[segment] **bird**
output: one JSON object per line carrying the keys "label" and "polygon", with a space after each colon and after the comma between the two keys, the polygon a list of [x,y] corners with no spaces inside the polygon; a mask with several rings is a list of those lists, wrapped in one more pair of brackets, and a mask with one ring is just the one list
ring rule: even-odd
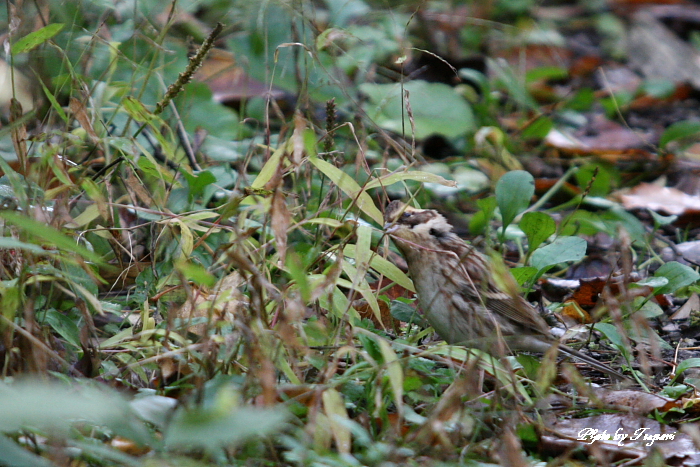
{"label": "bird", "polygon": [[554,344],[558,346],[559,351],[619,380],[630,380],[626,376],[591,357],[561,343],[551,334],[549,326],[535,308],[516,291],[508,291],[507,283],[516,284],[509,272],[505,278],[500,270],[497,275],[492,261],[453,232],[453,228],[443,215],[432,209],[417,209],[397,200],[386,205],[384,217],[384,231],[390,236],[405,259],[418,296],[418,302],[428,322],[439,336],[449,344],[465,345],[492,352],[501,348],[507,351],[547,352]]}

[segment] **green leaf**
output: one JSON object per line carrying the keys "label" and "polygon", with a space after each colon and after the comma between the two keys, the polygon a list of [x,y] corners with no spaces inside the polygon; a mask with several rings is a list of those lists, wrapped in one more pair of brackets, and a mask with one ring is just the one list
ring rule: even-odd
{"label": "green leaf", "polygon": [[676,369],[676,375],[673,380],[674,382],[685,370],[692,368],[696,368],[700,367],[700,358],[689,358],[682,361],[681,362]]}
{"label": "green leaf", "polygon": [[199,129],[207,130],[207,139],[211,136],[228,140],[240,139],[243,130],[245,130],[236,111],[215,100],[211,90],[205,83],[193,82],[187,84],[184,91],[177,99],[178,106],[188,110],[182,113],[182,118],[185,129],[192,134]]}
{"label": "green leaf", "polygon": [[651,215],[653,219],[656,226],[663,226],[671,224],[677,220],[679,216],[677,215],[663,216],[654,211],[648,209],[648,211]]}
{"label": "green leaf", "polygon": [[679,384],[677,385],[668,385],[663,388],[660,394],[671,398],[675,400],[678,399],[682,396],[687,393],[692,389],[689,385]]}
{"label": "green leaf", "polygon": [[553,234],[555,233],[556,227],[555,221],[547,214],[540,212],[529,212],[524,214],[519,224],[520,229],[525,233],[528,239],[528,249],[531,254],[545,241]]}
{"label": "green leaf", "polygon": [[399,413],[403,413],[403,407],[402,403],[403,397],[403,387],[404,377],[403,370],[396,354],[387,340],[384,339],[377,336],[378,343],[387,369],[387,374],[394,398],[394,402],[397,408]]}
{"label": "green leaf", "polygon": [[[609,166],[598,163],[593,163],[591,164],[587,164],[579,168],[575,175],[578,185],[583,189],[587,188],[590,183],[590,190],[588,195],[591,197],[604,197],[608,195],[611,190],[613,179],[616,176],[614,171]],[[591,180],[596,169],[598,170],[596,177],[591,185]]]}
{"label": "green leaf", "polygon": [[225,407],[226,401],[217,400],[217,406],[210,409],[197,408],[191,409],[182,408],[176,412],[170,425],[165,432],[164,441],[167,448],[200,448],[211,450],[227,446],[235,446],[253,437],[264,436],[279,431],[284,428],[287,417],[286,411],[281,407],[274,409],[256,409],[248,407]]}
{"label": "green leaf", "polygon": [[668,284],[658,287],[654,290],[654,294],[663,294],[672,293],[683,287],[693,284],[700,279],[700,275],[690,267],[674,261],[672,261],[661,266],[654,274],[655,277],[664,277],[668,280]]}
{"label": "green leaf", "polygon": [[525,424],[518,424],[516,431],[517,435],[523,442],[528,443],[539,443],[539,437],[534,425],[529,423]]}
{"label": "green leaf", "polygon": [[654,288],[658,288],[667,285],[670,281],[665,277],[648,277],[637,282],[629,284],[629,288],[636,288],[646,286]]}
{"label": "green leaf", "polygon": [[496,185],[495,192],[497,203],[501,213],[504,231],[511,222],[530,205],[530,202],[535,190],[534,179],[530,173],[522,170],[515,170],[507,173],[500,178]]}
{"label": "green leaf", "polygon": [[156,116],[150,111],[138,100],[132,97],[126,97],[122,102],[122,104],[127,113],[138,122],[149,122],[159,117]]}
{"label": "green leaf", "polygon": [[272,178],[272,177],[277,171],[286,151],[291,150],[291,141],[287,141],[274,151],[258,174],[256,178],[251,184],[251,188],[258,189],[262,189]]}
{"label": "green leaf", "polygon": [[554,123],[551,118],[547,117],[538,117],[533,123],[529,125],[522,131],[521,136],[527,139],[543,139],[547,136],[550,131],[554,126]]}
{"label": "green leaf", "polygon": [[[415,80],[404,84],[403,89],[409,93],[409,100],[415,126],[415,136],[420,139],[434,134],[438,134],[450,138],[461,136],[475,129],[475,122],[473,112],[467,101],[463,98],[450,86],[440,83],[429,83],[425,81]],[[365,106],[365,110],[368,114],[380,127],[393,132],[407,135],[411,133],[411,124],[402,93],[402,87],[398,84],[381,84],[365,83],[360,85],[360,90],[369,97],[369,101]]]}
{"label": "green leaf", "polygon": [[19,249],[27,251],[32,253],[44,255],[51,255],[57,253],[54,251],[42,249],[41,246],[20,241],[20,240],[9,237],[0,237],[0,248],[7,249]]}
{"label": "green leaf", "polygon": [[10,384],[0,384],[0,432],[11,433],[27,427],[58,431],[66,433],[76,420],[81,420],[115,429],[132,431],[131,435],[137,437],[148,436],[143,425],[134,422],[134,417],[125,400],[116,392],[107,388],[101,388],[70,386],[59,383],[49,383],[37,380],[24,379]]}
{"label": "green leaf", "polygon": [[65,112],[62,107],[58,102],[55,97],[42,81],[43,80],[39,80],[39,82],[52,107],[57,113],[64,123],[68,124],[68,118]]}
{"label": "green leaf", "polygon": [[47,311],[44,319],[50,326],[56,332],[68,342],[79,349],[81,348],[80,335],[80,331],[75,321],[64,314],[52,309]]}
{"label": "green leaf", "polygon": [[208,170],[201,171],[196,174],[189,173],[188,171],[183,169],[181,172],[186,179],[189,187],[189,197],[192,198],[202,193],[206,187],[212,183],[216,182],[216,177]]}
{"label": "green leaf", "polygon": [[368,193],[360,187],[352,177],[333,165],[323,160],[316,157],[309,157],[309,162],[311,163],[323,173],[347,195],[352,199],[359,209],[380,225],[383,225],[383,216]]}
{"label": "green leaf", "polygon": [[652,319],[664,315],[662,308],[658,304],[653,301],[649,300],[645,297],[641,297],[636,297],[633,301],[633,307],[637,308],[637,314],[647,319]]}
{"label": "green leaf", "polygon": [[31,51],[33,49],[44,42],[50,39],[63,29],[64,24],[58,23],[50,24],[38,30],[31,33],[14,43],[11,50],[12,54],[17,54]]}
{"label": "green leaf", "polygon": [[[404,288],[411,291],[415,291],[414,285],[407,275],[392,263],[384,258],[376,254],[371,256],[370,263],[370,267],[387,278]],[[348,244],[343,247],[343,254],[351,258],[356,259],[356,248],[354,244]]]}
{"label": "green leaf", "polygon": [[539,269],[529,266],[524,267],[517,267],[510,270],[514,278],[518,284],[522,286],[532,280],[536,275]]}
{"label": "green leaf", "polygon": [[521,78],[514,71],[507,62],[494,59],[487,59],[487,66],[489,70],[498,80],[508,93],[510,98],[522,107],[533,110],[539,107],[527,89]]}
{"label": "green leaf", "polygon": [[54,245],[61,249],[77,254],[87,259],[96,263],[102,264],[103,262],[100,256],[82,246],[77,244],[74,240],[66,236],[52,227],[16,213],[7,211],[0,211],[0,217],[22,229],[28,234],[41,239],[46,242]]}
{"label": "green leaf", "polygon": [[190,280],[199,285],[204,285],[208,287],[213,287],[217,281],[216,277],[207,271],[202,265],[185,261],[177,261],[176,266],[177,270],[181,272],[186,279]]}
{"label": "green leaf", "polygon": [[430,325],[424,320],[415,308],[408,304],[398,300],[392,300],[390,307],[390,312],[393,317],[400,321],[416,325],[422,328],[426,328]]}
{"label": "green leaf", "polygon": [[566,68],[554,66],[545,66],[532,69],[526,72],[525,81],[528,83],[544,80],[560,80],[568,77],[568,71]]}
{"label": "green leaf", "polygon": [[489,197],[477,200],[477,206],[481,209],[471,218],[469,225],[469,230],[472,235],[482,234],[493,217],[493,215],[497,206],[497,202],[495,197]]}
{"label": "green leaf", "polygon": [[308,303],[310,301],[312,293],[311,285],[307,273],[306,266],[298,254],[294,251],[288,251],[286,259],[286,263],[287,273],[296,284],[304,303]]}
{"label": "green leaf", "polygon": [[662,134],[659,140],[659,147],[665,148],[670,142],[682,139],[693,137],[700,135],[700,122],[696,121],[680,121],[669,126]]}
{"label": "green leaf", "polygon": [[618,330],[614,325],[607,323],[596,323],[593,328],[604,334],[609,341],[613,344],[618,347],[624,346],[624,342]]}
{"label": "green leaf", "polygon": [[422,171],[406,171],[395,173],[376,178],[370,181],[365,185],[365,191],[373,188],[386,187],[401,182],[410,180],[425,183],[435,183],[451,187],[456,187],[457,185],[455,181],[445,179],[445,178],[439,175]]}
{"label": "green leaf", "polygon": [[587,247],[586,239],[578,237],[558,237],[554,242],[538,249],[532,254],[530,262],[538,271],[542,271],[550,267],[561,263],[581,260],[585,255]]}
{"label": "green leaf", "polygon": [[11,467],[56,467],[56,464],[52,463],[46,459],[35,454],[20,446],[10,439],[4,436],[0,435],[0,465]]}

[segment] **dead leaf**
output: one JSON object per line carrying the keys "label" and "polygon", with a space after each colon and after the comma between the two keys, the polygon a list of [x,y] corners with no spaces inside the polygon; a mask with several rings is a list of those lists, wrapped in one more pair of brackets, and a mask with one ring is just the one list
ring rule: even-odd
{"label": "dead leaf", "polygon": [[577,302],[573,300],[568,300],[564,305],[560,311],[560,314],[564,317],[572,320],[577,323],[581,323],[585,324],[592,323],[593,321],[590,315],[585,310],[581,308]]}
{"label": "dead leaf", "polygon": [[670,320],[682,320],[689,319],[692,314],[696,314],[697,315],[700,311],[700,298],[697,293],[693,293],[687,301],[675,312],[670,316]]}
{"label": "dead leaf", "polygon": [[71,111],[81,126],[86,132],[91,139],[93,143],[99,142],[99,138],[94,129],[91,122],[84,105],[81,101],[74,97],[70,97],[69,107]]}
{"label": "dead leaf", "polygon": [[204,82],[210,87],[216,100],[220,102],[235,102],[255,97],[269,97],[276,100],[284,98],[285,94],[281,89],[269,86],[252,78],[245,73],[244,69],[236,64],[235,56],[230,52],[220,49],[212,49],[201,67],[195,75],[194,79]]}
{"label": "dead leaf", "polygon": [[293,147],[292,156],[290,160],[295,167],[299,166],[305,150],[303,133],[307,126],[307,123],[300,110],[297,110],[294,115],[294,130],[291,139],[292,139]]}
{"label": "dead leaf", "polygon": [[682,404],[670,398],[636,390],[617,390],[597,389],[594,393],[606,407],[629,411],[638,414],[645,415],[657,410],[661,412],[666,412],[675,408],[680,408]]}
{"label": "dead leaf", "polygon": [[291,221],[291,216],[287,208],[285,196],[281,190],[277,188],[273,196],[271,208],[271,225],[275,238],[276,246],[279,258],[279,264],[284,266],[286,258],[287,237],[288,231]]}
{"label": "dead leaf", "polygon": [[155,204],[152,198],[145,188],[143,183],[137,178],[131,169],[127,167],[126,170],[127,177],[124,181],[126,187],[129,192],[133,202],[139,201],[145,205],[143,206],[151,206]]}
{"label": "dead leaf", "polygon": [[634,209],[646,209],[671,215],[675,215],[686,214],[690,211],[696,212],[700,210],[700,197],[692,196],[685,193],[675,188],[667,187],[649,183],[641,183],[626,194],[619,195],[624,207],[629,210]]}
{"label": "dead leaf", "polygon": [[399,322],[391,315],[389,305],[383,300],[378,300],[381,319],[381,323],[377,318],[374,312],[367,301],[363,299],[353,301],[352,305],[358,312],[361,318],[371,320],[377,328],[386,329],[398,329]]}

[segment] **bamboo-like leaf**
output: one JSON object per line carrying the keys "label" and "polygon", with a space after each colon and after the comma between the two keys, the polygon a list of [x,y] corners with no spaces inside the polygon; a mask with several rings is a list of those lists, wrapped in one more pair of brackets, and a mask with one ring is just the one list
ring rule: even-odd
{"label": "bamboo-like leaf", "polygon": [[[374,254],[370,260],[370,267],[376,271],[402,287],[415,293],[414,285],[407,275],[392,263],[381,256]],[[356,248],[354,244],[349,244],[344,246],[343,250],[343,254],[348,257],[356,259],[355,252]]]}
{"label": "bamboo-like leaf", "polygon": [[350,322],[359,321],[360,317],[358,312],[351,305],[345,293],[337,287],[343,287],[348,289],[352,289],[352,282],[342,279],[337,279],[336,282],[337,286],[332,289],[332,303],[328,301],[328,296],[326,295],[319,297],[319,303],[321,307],[327,310],[337,317],[343,319],[349,319]]}
{"label": "bamboo-like leaf", "polygon": [[344,272],[352,281],[350,288],[356,290],[368,303],[378,321],[383,324],[381,317],[381,313],[378,302],[373,290],[370,287],[364,275],[360,273],[360,271],[346,261],[343,261],[342,267]]}
{"label": "bamboo-like leaf", "polygon": [[0,237],[0,248],[7,249],[15,249],[22,250],[37,254],[48,255],[55,254],[57,251],[45,250],[38,245],[28,243],[9,237]]}
{"label": "bamboo-like leaf", "polygon": [[11,49],[12,54],[17,54],[31,51],[31,50],[53,37],[63,29],[64,24],[58,23],[54,23],[46,26],[25,36],[14,43]]}
{"label": "bamboo-like leaf", "polygon": [[[428,353],[447,357],[452,360],[462,362],[467,366],[471,364],[477,359],[476,364],[485,371],[492,374],[499,380],[503,387],[516,396],[523,397],[528,403],[532,402],[525,387],[520,382],[513,378],[512,372],[504,367],[497,359],[485,352],[475,349],[468,349],[461,346],[443,345],[438,345],[427,350]],[[515,380],[515,386],[512,385]]]}
{"label": "bamboo-like leaf", "polygon": [[65,112],[62,107],[58,102],[55,97],[42,81],[43,80],[38,80],[43,89],[44,93],[51,104],[52,107],[63,121],[64,123],[68,124],[68,118]]}
{"label": "bamboo-like leaf", "polygon": [[403,414],[403,407],[402,403],[403,399],[403,387],[404,377],[403,370],[397,356],[388,341],[378,336],[377,339],[385,363],[387,367],[387,372],[391,389],[394,397],[394,401],[399,414]]}
{"label": "bamboo-like leaf", "polygon": [[338,450],[342,454],[350,454],[351,442],[351,434],[349,429],[347,428],[347,424],[342,422],[349,419],[342,396],[337,390],[330,388],[324,391],[322,396],[324,411],[328,418],[330,423],[330,428]]}
{"label": "bamboo-like leaf", "polygon": [[382,176],[369,181],[365,186],[365,190],[393,185],[393,184],[408,180],[413,181],[417,181],[423,183],[435,183],[451,187],[456,187],[457,185],[456,181],[446,179],[441,176],[427,172],[419,171],[403,171],[405,172],[394,173]]}
{"label": "bamboo-like leaf", "polygon": [[287,141],[274,151],[259,173],[255,180],[251,183],[250,187],[256,189],[262,189],[272,178],[277,171],[279,166],[286,151],[288,151],[291,144],[291,142]]}
{"label": "bamboo-like leaf", "polygon": [[347,174],[331,164],[316,157],[310,157],[309,161],[323,173],[347,195],[355,202],[359,209],[380,225],[383,224],[383,216],[368,193],[364,190]]}
{"label": "bamboo-like leaf", "polygon": [[343,224],[342,222],[336,219],[330,218],[314,218],[303,221],[303,224],[312,224],[325,225],[334,228],[340,228]]}
{"label": "bamboo-like leaf", "polygon": [[23,230],[28,234],[67,251],[77,254],[88,260],[101,264],[104,262],[99,255],[78,244],[72,239],[52,227],[16,213],[8,211],[0,211],[0,217]]}

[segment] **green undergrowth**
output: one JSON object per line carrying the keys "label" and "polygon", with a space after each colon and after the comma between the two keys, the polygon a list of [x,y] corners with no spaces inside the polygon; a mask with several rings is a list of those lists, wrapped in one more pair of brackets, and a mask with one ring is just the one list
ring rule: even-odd
{"label": "green undergrowth", "polygon": [[[505,252],[510,244],[521,253],[513,273],[524,291],[586,258],[586,236],[625,231],[634,245],[624,254],[650,249],[652,236],[636,218],[605,197],[619,184],[616,169],[596,162],[576,165],[566,174],[585,190],[563,203],[546,202],[562,185],[555,186],[533,205],[534,179],[511,161],[516,149],[494,125],[499,112],[535,104],[526,88],[507,88],[511,69],[492,79],[472,70],[473,87],[382,79],[366,83],[374,65],[387,74],[415,47],[397,38],[412,22],[410,13],[378,10],[370,26],[351,21],[370,7],[363,2],[347,2],[360,10],[352,12],[331,1],[326,12],[333,27],[320,32],[310,2],[238,2],[228,10],[209,0],[207,11],[227,11],[222,17],[203,19],[227,23],[218,46],[234,49],[250,75],[292,97],[291,108],[254,96],[234,108],[221,105],[203,82],[186,83],[167,106],[162,98],[188,65],[187,36],[200,45],[210,30],[168,14],[173,4],[143,3],[132,6],[50,2],[50,25],[12,40],[12,60],[37,72],[43,102],[23,118],[12,118],[1,130],[0,335],[0,465],[137,465],[435,465],[485,459],[504,422],[518,419],[524,441],[539,401],[552,392],[554,362],[495,357],[434,341],[413,306],[413,283],[397,265],[396,252],[383,232],[383,205],[398,196],[420,205],[470,206],[469,229],[494,251]],[[646,299],[624,301],[596,326],[606,343],[632,365],[630,317],[641,311],[650,317],[660,311]],[[485,175],[465,158],[427,164],[416,151],[415,140],[438,132],[458,146],[504,164]],[[699,278],[690,267],[669,262],[644,283],[657,294],[684,291]],[[515,100],[503,104],[490,92],[505,86]],[[196,11],[194,5],[177,6],[184,14]]]}

